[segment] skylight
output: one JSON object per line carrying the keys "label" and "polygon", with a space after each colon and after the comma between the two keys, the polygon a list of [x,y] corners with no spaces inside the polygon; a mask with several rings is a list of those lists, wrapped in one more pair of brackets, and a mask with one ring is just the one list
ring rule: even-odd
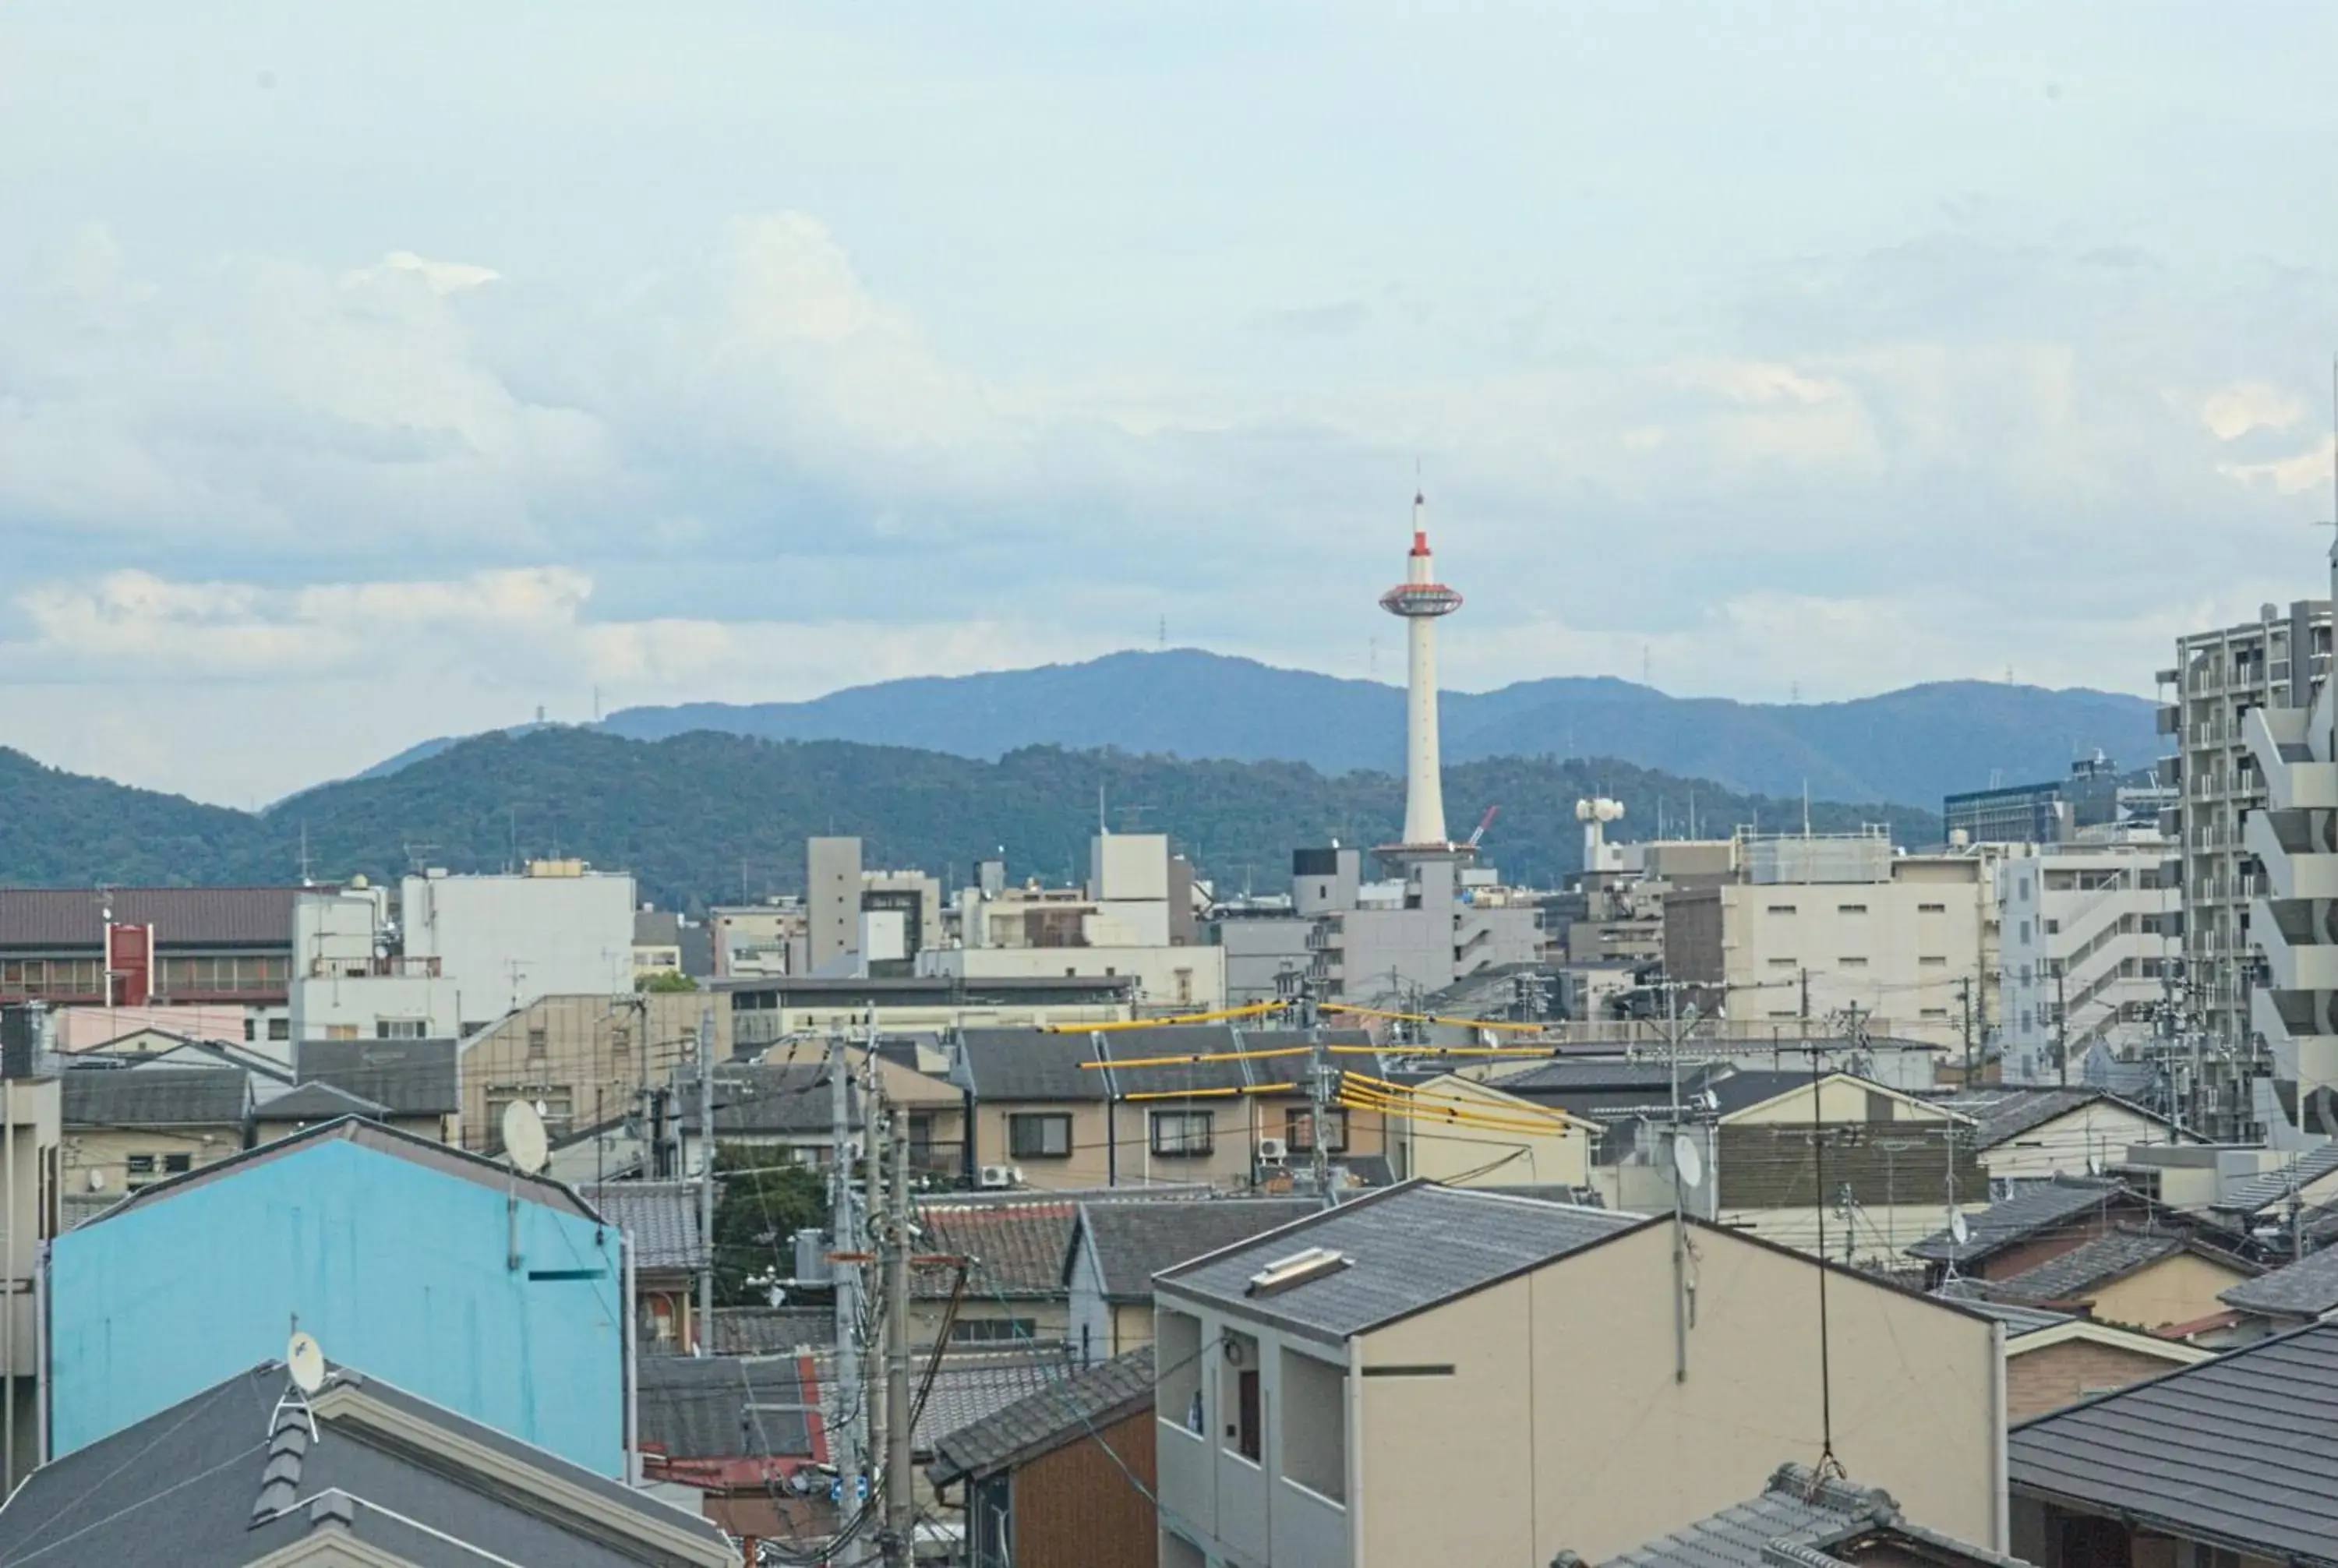
{"label": "skylight", "polygon": [[1352,1266],[1352,1259],[1334,1249],[1314,1247],[1271,1262],[1250,1279],[1244,1294],[1252,1297],[1271,1296]]}

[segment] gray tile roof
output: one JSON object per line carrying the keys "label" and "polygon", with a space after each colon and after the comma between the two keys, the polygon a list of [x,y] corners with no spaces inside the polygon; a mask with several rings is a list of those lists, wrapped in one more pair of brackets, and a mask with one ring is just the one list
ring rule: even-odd
{"label": "gray tile roof", "polygon": [[177,1126],[241,1126],[249,1102],[249,1081],[244,1072],[228,1067],[146,1068],[68,1067],[61,1075],[62,1120],[65,1128],[155,1128]]}
{"label": "gray tile roof", "polygon": [[1663,1101],[1670,1090],[1671,1069],[1663,1063],[1625,1059],[1577,1060],[1556,1059],[1491,1077],[1488,1082],[1511,1093],[1528,1093],[1542,1092],[1611,1092],[1630,1094],[1636,1104],[1642,1095],[1651,1103]]}
{"label": "gray tile roof", "polygon": [[[972,1259],[968,1288],[969,1296],[1063,1299],[1068,1293],[1063,1275],[1077,1209],[1071,1201],[1015,1198],[929,1202],[918,1216],[926,1233],[918,1247],[924,1253],[962,1255]],[[938,1266],[915,1269],[914,1293],[927,1297],[949,1295],[955,1270]],[[1165,1203],[1135,1205],[1148,1208],[1185,1206]]]}
{"label": "gray tile roof", "polygon": [[2239,1185],[2210,1207],[2220,1212],[2250,1216],[2289,1200],[2292,1194],[2338,1171],[2338,1142],[2331,1142],[2307,1152],[2281,1170],[2266,1173]]}
{"label": "gray tile roof", "polygon": [[[1238,1042],[1235,1032],[1223,1026],[1190,1025],[1160,1027],[1098,1035],[1103,1059],[1122,1063],[1174,1056],[1226,1056],[1240,1049],[1268,1049],[1245,1036]],[[1247,1069],[1254,1063],[1240,1060],[1191,1061],[1152,1066],[1115,1065],[1107,1079],[1115,1093],[1130,1094],[1241,1089],[1251,1082]],[[1103,1076],[1099,1071],[1082,1069],[1093,1076]],[[1270,1066],[1278,1063],[1263,1061],[1254,1065]]]}
{"label": "gray tile roof", "polygon": [[453,1115],[460,1112],[459,1047],[454,1040],[304,1041],[296,1048],[295,1067],[300,1083],[323,1082],[385,1106],[398,1116]]}
{"label": "gray tile roof", "polygon": [[2278,1316],[2317,1317],[2338,1309],[2338,1248],[2319,1251],[2224,1291],[2219,1298],[2237,1309]]}
{"label": "gray tile roof", "polygon": [[[1637,1216],[1411,1182],[1344,1203],[1294,1226],[1164,1274],[1159,1287],[1209,1300],[1313,1337],[1339,1340],[1456,1298],[1654,1220]],[[1350,1258],[1351,1266],[1259,1298],[1246,1293],[1252,1276],[1274,1260],[1319,1246]]]}
{"label": "gray tile roof", "polygon": [[[1100,1265],[1105,1296],[1121,1301],[1150,1299],[1154,1274],[1321,1210],[1321,1203],[1311,1199],[1212,1199],[1178,1203],[1091,1203],[1079,1206],[1073,1247],[1076,1253],[1082,1235]],[[1068,1275],[1073,1258],[1068,1253],[1064,1263]]]}
{"label": "gray tile roof", "polygon": [[[2029,1270],[1992,1282],[2001,1295],[2029,1302],[2080,1301],[2097,1289],[2181,1251],[2196,1251],[2206,1255],[2207,1250],[2177,1233],[2117,1228],[2095,1238]],[[2223,1259],[2236,1271],[2249,1272],[2254,1267],[2236,1258]]]}
{"label": "gray tile roof", "polygon": [[641,1440],[673,1459],[810,1457],[810,1410],[795,1356],[749,1357],[644,1356],[638,1360],[639,1429]]}
{"label": "gray tile roof", "polygon": [[542,1177],[517,1173],[503,1162],[370,1120],[348,1117],[316,1124],[184,1174],[166,1177],[127,1195],[83,1223],[101,1223],[131,1210],[142,1210],[201,1186],[229,1180],[257,1163],[289,1157],[329,1141],[342,1140],[501,1191],[517,1191],[524,1197],[587,1220],[599,1218],[567,1185]]}
{"label": "gray tile roof", "polygon": [[934,1443],[935,1458],[927,1472],[936,1487],[1015,1465],[1088,1436],[1136,1412],[1152,1408],[1154,1396],[1154,1357],[1150,1347],[1079,1371],[1039,1393],[1021,1398],[981,1420],[941,1436]]}
{"label": "gray tile roof", "polygon": [[[347,1499],[345,1528],[361,1544],[421,1568],[472,1568],[484,1560],[607,1568],[727,1560],[721,1532],[704,1520],[384,1384],[339,1368],[335,1379],[353,1382],[359,1399],[388,1406],[447,1435],[419,1455],[332,1410],[330,1387],[315,1445],[297,1411],[270,1416],[287,1382],[283,1368],[271,1363],[241,1374],[38,1469],[0,1512],[0,1561],[53,1563],[249,1564],[299,1544],[324,1521],[310,1501],[336,1492]],[[464,1461],[457,1439],[489,1449],[545,1479],[584,1491],[629,1519],[682,1534],[697,1545],[688,1559],[645,1540],[629,1540],[563,1505],[555,1492],[517,1487]]]}
{"label": "gray tile roof", "polygon": [[[1310,1064],[1308,1056],[1254,1057],[1243,1063],[1251,1083],[1305,1084]],[[1247,1051],[1289,1050],[1310,1044],[1304,1031],[1277,1030],[1246,1030],[1240,1032],[1239,1048]],[[1370,1033],[1361,1029],[1326,1028],[1320,1033],[1326,1046],[1354,1047],[1370,1044]],[[1349,1067],[1360,1072],[1380,1074],[1381,1057],[1350,1055],[1344,1051],[1331,1057],[1332,1065]],[[1228,1048],[1233,1048],[1232,1031]]]}
{"label": "gray tile roof", "polygon": [[[1880,1489],[1860,1487],[1846,1479],[1821,1480],[1801,1466],[1788,1464],[1773,1474],[1762,1494],[1694,1523],[1668,1535],[1609,1559],[1601,1568],[1772,1568],[1797,1564],[1811,1568],[1840,1562],[1869,1560],[1871,1543],[1901,1547],[1886,1560],[1924,1562],[1940,1568],[1973,1563],[1991,1568],[2023,1568],[2017,1561],[1909,1524],[1890,1494]],[[1831,1550],[1853,1542],[1862,1549],[1837,1559]],[[1580,1563],[1573,1553],[1561,1553],[1558,1563]]]}
{"label": "gray tile roof", "polygon": [[1055,1034],[1035,1029],[966,1029],[958,1036],[961,1069],[978,1100],[996,1102],[1024,1101],[1056,1102],[1101,1101],[1109,1095],[1109,1085],[1101,1070],[1084,1069],[1080,1063],[1097,1059],[1092,1038],[1088,1034]]}
{"label": "gray tile roof", "polygon": [[128,887],[109,889],[103,897],[94,889],[0,889],[0,947],[45,948],[102,946],[104,910],[110,906],[115,922],[153,926],[157,948],[291,946],[293,903],[303,889],[293,887]]}
{"label": "gray tile roof", "polygon": [[[717,1068],[714,1083],[714,1122],[718,1140],[725,1135],[772,1137],[829,1135],[832,1122],[832,1099],[828,1067],[824,1062],[795,1062],[765,1065],[725,1064]],[[682,1110],[684,1128],[694,1134],[700,1127],[695,1096],[684,1095]],[[858,1089],[847,1083],[848,1113],[857,1122],[861,1111]]]}
{"label": "gray tile roof", "polygon": [[604,1219],[625,1231],[633,1247],[637,1269],[695,1271],[702,1266],[705,1254],[700,1240],[697,1185],[682,1181],[629,1181],[581,1185],[577,1191]]}
{"label": "gray tile roof", "polygon": [[754,1355],[792,1352],[807,1347],[828,1348],[835,1343],[835,1322],[832,1310],[825,1307],[803,1308],[719,1307],[714,1310],[711,1348],[717,1354]]}
{"label": "gray tile roof", "polygon": [[1983,1260],[2018,1244],[2044,1236],[2092,1228],[2097,1215],[2113,1207],[2130,1213],[2145,1206],[2140,1196],[2114,1181],[2058,1176],[2050,1181],[2027,1185],[1999,1202],[1966,1212],[1967,1241],[1960,1248],[1945,1229],[1906,1247],[1908,1255],[1920,1259],[1965,1265]]}
{"label": "gray tile roof", "polygon": [[[1067,1351],[1059,1348],[1030,1348],[1001,1352],[948,1352],[943,1357],[913,1431],[913,1447],[919,1455],[930,1457],[935,1445],[944,1436],[968,1426],[1069,1377],[1074,1369]],[[832,1373],[831,1357],[822,1357],[817,1360],[823,1407],[833,1427],[841,1396]],[[925,1367],[921,1358],[914,1375],[922,1381]]]}
{"label": "gray tile roof", "polygon": [[1960,1279],[1935,1289],[1930,1294],[1994,1318],[2004,1324],[2009,1340],[2075,1320],[2074,1315],[1999,1298],[1989,1287],[1979,1281]]}
{"label": "gray tile roof", "polygon": [[2146,1107],[2130,1103],[2098,1087],[2026,1087],[1992,1085],[1937,1099],[1935,1102],[1973,1118],[1978,1146],[1985,1149],[1998,1147],[2062,1116],[2101,1102],[2164,1124],[2166,1120]]}
{"label": "gray tile roof", "polygon": [[324,1081],[314,1081],[259,1102],[254,1110],[254,1119],[260,1123],[322,1122],[348,1114],[382,1120],[393,1114],[386,1105],[349,1093]]}
{"label": "gray tile roof", "polygon": [[2338,1325],[2316,1324],[2031,1420],[2013,1429],[2009,1441],[2009,1478],[2015,1492],[2132,1519],[2144,1527],[2262,1557],[2317,1565],[2338,1564]]}

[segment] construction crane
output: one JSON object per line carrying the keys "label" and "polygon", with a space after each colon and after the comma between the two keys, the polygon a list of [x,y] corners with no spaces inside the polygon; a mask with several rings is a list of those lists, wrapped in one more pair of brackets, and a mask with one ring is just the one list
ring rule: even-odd
{"label": "construction crane", "polygon": [[1466,841],[1466,847],[1473,850],[1478,848],[1485,833],[1497,816],[1500,808],[1496,804],[1488,808],[1480,821]]}

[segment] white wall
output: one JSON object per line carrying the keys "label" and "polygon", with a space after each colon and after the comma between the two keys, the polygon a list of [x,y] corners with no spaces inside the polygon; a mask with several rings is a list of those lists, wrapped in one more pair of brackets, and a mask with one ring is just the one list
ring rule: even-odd
{"label": "white wall", "polygon": [[929,950],[917,957],[919,975],[979,978],[1135,975],[1143,988],[1145,1005],[1212,1008],[1223,1004],[1225,993],[1223,949],[1198,945],[1132,947],[994,947]]}
{"label": "white wall", "polygon": [[402,886],[400,914],[406,956],[437,958],[441,975],[459,985],[465,1024],[486,1023],[546,995],[614,995],[630,992],[634,882],[629,875],[590,873],[581,876],[408,877]]}
{"label": "white wall", "polygon": [[1988,927],[1994,922],[1994,889],[1979,877],[1977,862],[1947,867],[1961,877],[1939,876],[1939,864],[1927,862],[1886,883],[1736,884],[1722,887],[1724,971],[1731,985],[1744,988],[1729,1003],[1734,1019],[1798,1021],[1802,974],[1809,972],[1809,1015],[1821,1019],[1852,1004],[1887,1021],[1891,1034],[1947,1046],[1961,1044],[1960,981],[1973,983],[1977,1029],[1986,1000],[1982,969]]}

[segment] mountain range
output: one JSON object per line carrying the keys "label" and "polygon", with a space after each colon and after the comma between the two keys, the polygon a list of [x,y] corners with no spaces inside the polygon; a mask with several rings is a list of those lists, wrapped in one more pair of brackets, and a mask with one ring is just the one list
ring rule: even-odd
{"label": "mountain range", "polygon": [[[1848,701],[1783,705],[1675,696],[1616,678],[1557,677],[1440,698],[1444,754],[1449,764],[1500,757],[1609,758],[1748,792],[1937,807],[1946,792],[2064,777],[2072,760],[2098,748],[2128,769],[2152,762],[2159,752],[2152,702],[2129,695],[1978,681],[1939,681]],[[619,710],[599,726],[610,734],[646,740],[705,730],[769,740],[855,741],[992,760],[1029,746],[1104,749],[1176,757],[1300,762],[1332,776],[1357,769],[1395,772],[1402,767],[1404,692],[1397,686],[1292,670],[1194,650],[1122,652],[1079,663],[960,676],[899,680],[844,690],[806,701],[739,705],[696,703]],[[390,773],[453,743],[437,740],[408,750],[369,771]]]}
{"label": "mountain range", "polygon": [[[546,727],[516,738],[496,733],[451,745],[383,776],[321,786],[260,814],[214,807],[47,768],[16,751],[0,750],[0,883],[59,886],[245,883],[393,876],[424,865],[489,872],[536,856],[570,856],[634,873],[643,897],[681,909],[802,887],[804,838],[830,831],[862,835],[869,864],[922,867],[938,875],[1004,848],[1012,876],[1080,880],[1100,808],[1114,830],[1166,831],[1222,888],[1282,889],[1292,848],[1333,841],[1370,845],[1394,838],[1402,819],[1402,781],[1378,770],[1326,774],[1298,761],[1183,760],[1155,754],[1027,746],[993,760],[846,741],[775,741],[698,730],[645,742],[581,728]],[[1515,879],[1548,887],[1579,866],[1581,840],[1572,802],[1587,794],[1614,795],[1628,807],[1619,837],[1644,837],[1695,809],[1708,834],[1738,823],[1801,824],[1800,799],[1758,798],[1616,760],[1491,758],[1449,766],[1445,789],[1457,832],[1498,803],[1504,808],[1486,840],[1487,858]],[[1923,810],[1815,803],[1808,818],[1822,832],[1883,820],[1902,843],[1937,839],[1939,818]]]}

